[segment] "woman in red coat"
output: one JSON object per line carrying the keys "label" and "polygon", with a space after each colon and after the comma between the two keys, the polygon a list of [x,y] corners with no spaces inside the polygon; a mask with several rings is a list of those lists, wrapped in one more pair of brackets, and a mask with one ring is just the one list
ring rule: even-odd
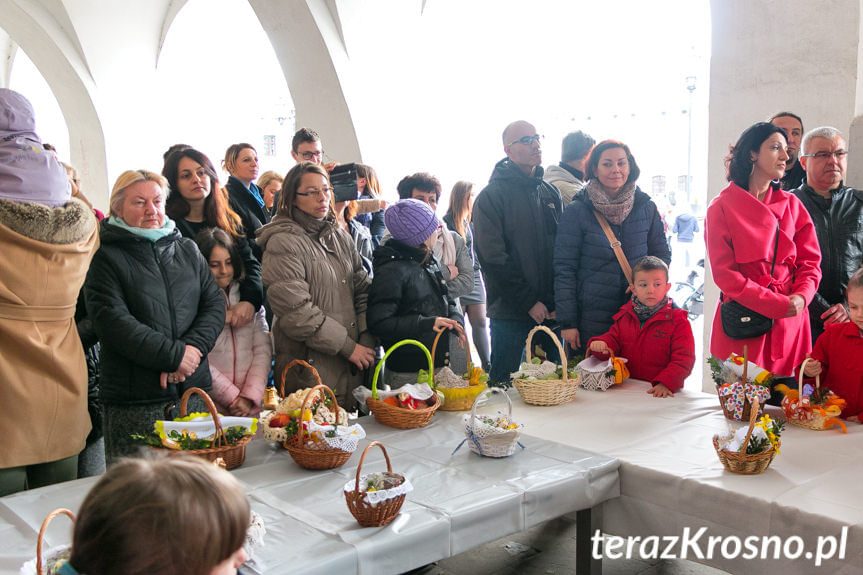
{"label": "woman in red coat", "polygon": [[[812,299],[820,280],[820,252],[813,224],[806,209],[796,197],[779,189],[778,181],[783,175],[788,157],[785,131],[768,123],[757,123],[746,130],[734,146],[729,166],[728,185],[708,206],[705,223],[706,245],[713,277],[725,301],[733,300],[773,320],[773,327],[765,335],[744,339],[732,339],[723,330],[720,309],[716,309],[711,334],[710,353],[724,360],[732,352],[742,354],[743,346],[748,345],[749,360],[779,376],[790,376],[812,347],[807,306]],[[770,274],[775,252],[775,267]]]}

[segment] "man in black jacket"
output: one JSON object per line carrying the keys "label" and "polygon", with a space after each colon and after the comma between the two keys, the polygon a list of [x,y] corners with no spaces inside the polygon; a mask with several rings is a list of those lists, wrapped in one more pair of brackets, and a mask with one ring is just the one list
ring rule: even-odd
{"label": "man in black jacket", "polygon": [[805,169],[799,158],[801,139],[803,135],[803,126],[801,117],[788,111],[775,114],[768,119],[770,123],[785,130],[787,139],[787,153],[789,158],[786,164],[786,171],[780,182],[781,189],[790,191],[805,183]]}
{"label": "man in black jacket", "polygon": [[[497,163],[488,185],[477,198],[472,215],[476,248],[487,290],[487,314],[490,319],[492,344],[490,382],[509,382],[509,374],[518,368],[527,334],[535,325],[555,320],[552,259],[555,238],[562,211],[562,200],[557,188],[543,181],[541,138],[532,125],[524,121],[516,121],[507,126],[503,133],[504,149],[507,157]],[[552,359],[557,358],[553,346],[546,343],[542,346]]]}
{"label": "man in black jacket", "polygon": [[806,171],[806,182],[791,192],[800,199],[812,217],[822,255],[821,263],[822,279],[817,292],[809,308],[813,341],[823,332],[826,325],[848,321],[849,317],[843,303],[848,279],[863,263],[863,192],[843,185],[847,164],[847,150],[845,141],[840,131],[831,127],[819,127],[807,133],[803,140],[803,153],[800,158]]}

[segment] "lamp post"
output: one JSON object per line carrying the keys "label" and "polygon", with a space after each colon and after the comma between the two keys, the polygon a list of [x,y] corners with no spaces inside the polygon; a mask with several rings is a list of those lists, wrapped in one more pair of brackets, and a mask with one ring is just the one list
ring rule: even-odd
{"label": "lamp post", "polygon": [[685,80],[686,82],[686,88],[689,92],[688,123],[688,139],[687,162],[686,196],[686,199],[689,206],[692,206],[691,189],[691,160],[692,138],[692,108],[693,96],[696,86],[696,76],[687,76]]}

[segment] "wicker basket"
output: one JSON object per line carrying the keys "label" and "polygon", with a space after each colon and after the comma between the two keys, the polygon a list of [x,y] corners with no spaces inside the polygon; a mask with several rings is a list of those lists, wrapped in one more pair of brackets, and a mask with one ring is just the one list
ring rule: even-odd
{"label": "wicker basket", "polygon": [[[339,467],[349,460],[352,453],[339,449],[332,449],[315,450],[305,448],[303,439],[305,430],[301,420],[298,425],[298,432],[284,441],[283,445],[297,464],[304,468],[312,470],[324,470]],[[338,406],[336,398],[331,389],[323,384],[316,369],[303,360],[294,360],[284,368],[282,375],[282,394],[284,394],[284,384],[286,372],[295,365],[303,366],[310,370],[317,383],[306,395],[300,410],[300,420],[305,412],[309,401],[315,397],[319,391],[328,393],[333,402],[333,411],[338,419]]]}
{"label": "wicker basket", "polygon": [[233,469],[242,465],[245,459],[246,445],[253,439],[253,435],[247,435],[238,440],[235,445],[226,445],[219,415],[216,407],[209,395],[198,387],[191,387],[182,395],[180,406],[180,418],[188,415],[187,403],[189,398],[193,393],[201,396],[211,414],[215,427],[215,443],[213,447],[203,449],[187,450],[175,450],[156,447],[150,448],[167,453],[168,455],[187,454],[198,456],[215,463],[220,457],[224,462],[226,469]]}
{"label": "wicker basket", "polygon": [[[445,400],[439,408],[442,411],[465,411],[470,410],[475,400],[480,393],[488,387],[484,383],[463,388],[446,388],[440,387],[436,388],[443,394]],[[469,345],[465,335],[462,333],[459,335],[467,352],[467,365],[468,373],[471,373],[473,366],[471,360]],[[436,349],[439,341],[442,335],[446,330],[441,330],[437,334],[434,340],[431,352],[432,359],[436,354]]]}
{"label": "wicker basket", "polygon": [[[719,395],[720,391],[720,386],[717,385],[716,388],[718,399],[724,415],[728,419],[734,421],[745,421],[749,419],[752,405],[748,396],[744,398],[744,406],[741,418],[738,418],[727,408],[728,396]],[[756,411],[759,416],[763,413],[764,401],[760,400],[758,402],[758,407]]]}
{"label": "wicker basket", "polygon": [[[811,414],[811,419],[803,419],[791,409],[790,405],[791,401],[788,397],[784,397],[781,403],[788,422],[799,427],[815,430],[825,430],[832,426],[827,426],[827,421],[834,418],[825,417],[819,410],[813,409],[807,413]],[[804,369],[811,358],[806,358],[800,366],[798,380],[798,401],[802,400],[803,394],[803,389]],[[815,385],[816,393],[820,386],[820,375],[816,375],[815,380]]]}
{"label": "wicker basket", "polygon": [[504,430],[487,434],[481,433],[476,426],[476,409],[481,398],[495,394],[501,394],[506,398],[507,406],[507,419],[512,422],[512,403],[507,393],[499,388],[489,388],[475,400],[472,406],[470,417],[465,415],[465,433],[469,449],[478,455],[496,458],[506,457],[512,455],[519,445],[518,441],[521,434],[521,429]]}
{"label": "wicker basket", "polygon": [[387,473],[397,475],[404,481],[404,476],[397,474],[393,474],[390,459],[386,450],[380,442],[373,441],[363,450],[357,469],[354,487],[352,491],[345,490],[344,495],[349,510],[360,525],[366,527],[378,527],[386,525],[393,521],[400,511],[406,497],[404,493],[375,505],[371,505],[359,488],[361,477],[361,472],[365,457],[372,447],[377,446],[382,450],[386,461]]}
{"label": "wicker basket", "polygon": [[386,403],[378,398],[377,384],[380,372],[388,356],[399,347],[409,344],[418,346],[425,354],[429,363],[429,373],[430,385],[434,390],[434,369],[432,357],[429,351],[421,342],[408,339],[396,343],[386,352],[383,358],[376,367],[372,384],[372,395],[366,401],[370,410],[374,415],[376,420],[381,424],[400,429],[413,429],[423,427],[429,424],[435,411],[440,407],[440,399],[435,392],[429,401],[433,402],[428,407],[414,410],[393,406]]}
{"label": "wicker basket", "polygon": [[768,468],[777,453],[772,445],[763,452],[755,454],[747,454],[746,452],[758,415],[757,410],[750,410],[749,425],[745,438],[739,451],[733,452],[719,448],[718,438],[714,437],[713,444],[720,461],[727,470],[739,474],[759,474]]}
{"label": "wicker basket", "polygon": [[566,356],[560,341],[550,329],[542,325],[538,325],[529,332],[526,341],[526,361],[531,362],[531,344],[534,334],[539,331],[543,331],[547,333],[558,348],[563,368],[563,377],[559,380],[545,380],[515,379],[513,383],[525,403],[543,406],[550,406],[562,404],[573,400],[578,389],[578,379],[569,379]]}
{"label": "wicker basket", "polygon": [[[583,365],[590,355],[590,349],[588,349],[585,355],[585,359],[576,366],[579,377],[579,384],[583,389],[591,391],[605,391],[615,384],[615,374],[608,375],[608,368],[601,371],[594,371],[588,369]],[[609,350],[610,359],[614,359],[614,354]]]}
{"label": "wicker basket", "polygon": [[68,509],[59,508],[52,511],[45,518],[37,535],[36,555],[35,559],[26,562],[19,570],[19,575],[45,575],[47,566],[50,560],[62,559],[64,556],[69,554],[70,550],[68,545],[64,545],[53,548],[43,554],[43,543],[45,534],[49,525],[54,517],[62,514],[68,516],[74,524],[76,518],[74,514]]}

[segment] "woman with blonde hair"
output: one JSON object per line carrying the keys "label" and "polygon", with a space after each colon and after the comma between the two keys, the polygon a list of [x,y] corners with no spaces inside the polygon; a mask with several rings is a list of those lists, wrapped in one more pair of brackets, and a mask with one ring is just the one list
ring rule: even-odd
{"label": "woman with blonde hair", "polygon": [[283,177],[274,171],[267,171],[259,176],[257,184],[261,192],[265,207],[268,212],[272,213],[276,198],[284,181]]}
{"label": "woman with blonde hair", "polygon": [[473,227],[471,221],[474,199],[473,188],[474,184],[466,181],[459,181],[453,187],[450,197],[449,209],[443,218],[444,223],[464,239],[466,247],[469,252],[473,263],[474,285],[472,292],[460,298],[460,303],[463,311],[470,321],[473,341],[481,361],[482,367],[487,372],[490,368],[490,348],[488,335],[486,327],[486,300],[485,289],[481,274],[481,268],[473,246]]}
{"label": "woman with blonde hair", "polygon": [[381,198],[380,185],[375,170],[370,166],[363,164],[356,164],[357,173],[358,201],[356,218],[358,222],[369,229],[374,248],[378,247],[386,231],[386,226],[384,220],[384,211],[387,202]]}
{"label": "woman with blonde hair", "polygon": [[220,187],[214,166],[206,155],[190,147],[186,147],[167,155],[161,174],[167,179],[170,191],[165,204],[165,212],[175,223],[182,236],[193,240],[201,231],[218,227],[232,237],[242,262],[245,274],[239,285],[239,302],[229,310],[227,320],[232,327],[241,327],[251,323],[262,304],[264,299],[259,260],[255,258],[244,234],[240,218],[230,207],[225,190]]}
{"label": "woman with blonde hair", "polygon": [[[189,387],[212,388],[207,357],[225,323],[225,306],[206,262],[194,242],[181,236],[174,222],[163,212],[168,183],[161,175],[144,170],[122,172],[114,186],[110,201],[110,216],[101,223],[101,246],[92,261],[85,286],[86,308],[101,343],[101,398],[107,463],[120,456],[133,455],[138,447],[129,436],[152,430],[154,422],[165,417],[165,408],[174,403]],[[196,402],[197,408],[203,408],[203,402]]]}
{"label": "woman with blonde hair", "polygon": [[[287,364],[296,359],[306,360],[316,368],[324,382],[333,389],[341,405],[350,411],[355,403],[352,390],[361,384],[364,370],[370,367],[375,359],[374,338],[367,332],[365,317],[370,280],[349,234],[337,226],[332,207],[332,189],[327,171],[321,165],[301,161],[287,175],[277,205],[277,212],[272,222],[260,229],[259,243],[264,253],[262,269],[269,302],[276,319],[272,329],[275,347],[275,372],[278,377]],[[287,394],[313,383],[307,373],[298,373],[286,387]]]}
{"label": "woman with blonde hair", "polygon": [[254,256],[260,261],[263,253],[256,243],[256,233],[259,228],[269,222],[270,218],[269,212],[266,208],[260,188],[252,182],[257,178],[259,168],[257,154],[253,146],[247,143],[239,143],[228,146],[223,163],[223,167],[230,175],[225,187],[228,193],[230,206],[241,219],[243,229]]}

